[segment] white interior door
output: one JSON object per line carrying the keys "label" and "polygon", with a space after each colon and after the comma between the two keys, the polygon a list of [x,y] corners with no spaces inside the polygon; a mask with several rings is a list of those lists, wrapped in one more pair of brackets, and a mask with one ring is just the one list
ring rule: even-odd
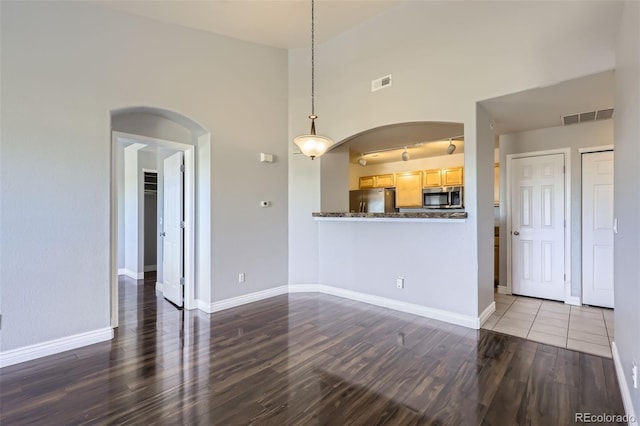
{"label": "white interior door", "polygon": [[614,175],[613,151],[582,154],[582,266],[583,288],[583,303],[593,305],[614,308],[613,268],[613,235],[614,213],[613,205]]}
{"label": "white interior door", "polygon": [[565,199],[564,154],[554,154],[512,159],[511,164],[511,215],[512,233],[511,238],[512,258],[512,293],[517,294],[555,300],[564,300],[565,247],[564,242]]}
{"label": "white interior door", "polygon": [[183,286],[181,282],[183,267],[183,230],[182,226],[183,216],[183,174],[182,170],[183,160],[183,152],[177,152],[164,160],[163,184],[163,266],[163,291],[164,297],[178,306],[183,306]]}

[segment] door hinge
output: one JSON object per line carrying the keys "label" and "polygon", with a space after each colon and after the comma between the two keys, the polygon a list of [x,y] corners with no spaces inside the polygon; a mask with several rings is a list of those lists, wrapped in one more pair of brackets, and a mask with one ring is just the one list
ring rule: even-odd
{"label": "door hinge", "polygon": [[566,172],[566,166],[563,165],[563,174],[567,173]]}
{"label": "door hinge", "polygon": [[183,164],[181,164],[180,169],[180,170],[183,174],[185,171],[185,165]]}
{"label": "door hinge", "polygon": [[184,286],[185,284],[185,277],[181,277],[180,280],[180,285]]}
{"label": "door hinge", "polygon": [[563,222],[563,227],[566,228],[566,218]]}
{"label": "door hinge", "polygon": [[564,281],[566,282],[567,277],[566,276],[566,272],[564,275]]}
{"label": "door hinge", "polygon": [[185,227],[186,229],[186,225],[185,221],[181,221],[180,224],[180,228],[184,229]]}

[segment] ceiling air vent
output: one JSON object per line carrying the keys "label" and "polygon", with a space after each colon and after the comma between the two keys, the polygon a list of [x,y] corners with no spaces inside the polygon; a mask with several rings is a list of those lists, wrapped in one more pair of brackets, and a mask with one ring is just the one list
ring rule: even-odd
{"label": "ceiling air vent", "polygon": [[582,113],[579,115],[579,118],[580,122],[594,121],[595,120],[596,112],[594,111],[590,112]]}
{"label": "ceiling air vent", "polygon": [[612,119],[614,109],[612,108],[608,108],[610,109],[605,109],[596,111],[596,120]]}
{"label": "ceiling air vent", "polygon": [[567,125],[587,122],[597,120],[601,120],[608,119],[612,118],[613,114],[613,108],[609,108],[601,110],[585,112],[581,113],[562,116],[562,124]]}
{"label": "ceiling air vent", "polygon": [[371,91],[374,92],[379,90],[390,86],[392,82],[392,75],[388,75],[381,78],[372,81],[371,84]]}
{"label": "ceiling air vent", "polygon": [[579,123],[579,115],[577,114],[573,114],[571,115],[567,115],[562,117],[562,121],[563,125],[567,125]]}

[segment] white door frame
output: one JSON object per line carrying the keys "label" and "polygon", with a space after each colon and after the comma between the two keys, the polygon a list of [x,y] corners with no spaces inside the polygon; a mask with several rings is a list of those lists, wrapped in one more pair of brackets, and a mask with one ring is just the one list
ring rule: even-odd
{"label": "white door frame", "polygon": [[117,269],[118,247],[118,192],[117,169],[116,161],[120,142],[129,142],[146,144],[178,150],[184,152],[185,173],[184,177],[185,191],[184,219],[185,223],[184,248],[185,263],[184,265],[185,285],[184,305],[185,309],[193,309],[197,307],[195,296],[195,246],[195,146],[176,142],[116,131],[112,131],[111,146],[111,234],[110,238],[111,250],[110,274],[111,278],[110,282],[111,326],[117,328],[119,319],[118,304],[118,273]]}
{"label": "white door frame", "polygon": [[[581,170],[582,168],[583,158],[584,160],[583,154],[587,154],[601,152],[607,152],[609,151],[614,152],[614,144],[604,145],[591,147],[581,148],[578,149],[578,153],[580,154]],[[583,281],[581,284],[581,294],[580,298],[582,301],[582,296],[584,293],[583,288],[584,290],[584,272],[583,275]],[[581,254],[584,247],[584,240],[581,240]],[[584,211],[581,211],[581,219],[584,214]],[[582,263],[583,273],[584,271],[584,263]],[[583,202],[581,193],[581,203]],[[615,161],[614,163],[614,171],[615,169]],[[584,262],[584,259],[581,260]]]}
{"label": "white door frame", "polygon": [[510,238],[512,234],[512,223],[511,210],[512,204],[511,195],[512,161],[515,159],[555,154],[563,154],[565,163],[564,183],[565,185],[565,204],[564,219],[566,223],[564,237],[564,251],[565,255],[564,264],[564,273],[566,277],[564,283],[564,301],[568,304],[580,305],[580,297],[575,297],[571,295],[571,189],[571,148],[562,148],[556,149],[506,155],[506,213],[507,251],[506,255],[507,267],[507,294],[512,294],[512,239]]}

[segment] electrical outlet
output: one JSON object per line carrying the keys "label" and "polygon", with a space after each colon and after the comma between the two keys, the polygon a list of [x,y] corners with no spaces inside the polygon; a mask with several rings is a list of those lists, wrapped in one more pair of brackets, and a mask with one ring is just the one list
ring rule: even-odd
{"label": "electrical outlet", "polygon": [[632,378],[633,388],[637,389],[638,387],[638,368],[636,363],[634,362],[632,362]]}
{"label": "electrical outlet", "polygon": [[238,282],[240,283],[244,283],[245,281],[245,273],[239,273],[238,276]]}
{"label": "electrical outlet", "polygon": [[400,289],[404,288],[404,278],[402,277],[398,277],[396,281],[396,286],[399,290]]}

